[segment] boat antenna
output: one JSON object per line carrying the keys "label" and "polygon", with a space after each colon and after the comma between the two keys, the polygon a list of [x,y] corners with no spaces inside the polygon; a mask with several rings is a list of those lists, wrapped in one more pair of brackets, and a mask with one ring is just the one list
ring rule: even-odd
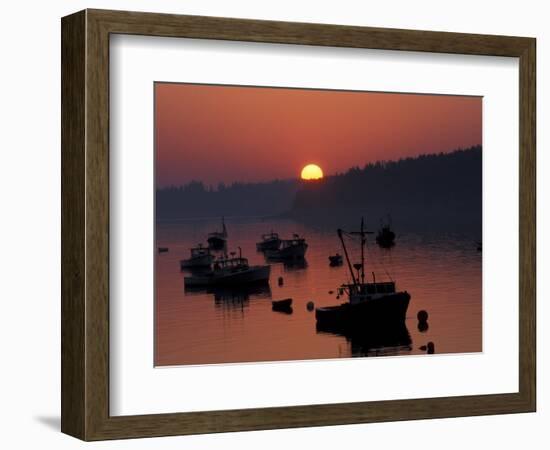
{"label": "boat antenna", "polygon": [[353,284],[357,284],[354,273],[352,265],[350,261],[346,246],[343,237],[343,230],[338,228],[337,233],[339,238],[342,244],[343,249],[347,263],[351,276],[352,276]]}

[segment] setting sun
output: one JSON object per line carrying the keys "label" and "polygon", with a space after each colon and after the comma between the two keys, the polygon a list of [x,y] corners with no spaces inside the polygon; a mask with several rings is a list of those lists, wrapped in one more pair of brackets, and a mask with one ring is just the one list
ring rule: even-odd
{"label": "setting sun", "polygon": [[323,177],[323,172],[321,168],[317,165],[315,164],[308,164],[302,169],[301,174],[301,178],[304,180],[313,180],[322,179]]}

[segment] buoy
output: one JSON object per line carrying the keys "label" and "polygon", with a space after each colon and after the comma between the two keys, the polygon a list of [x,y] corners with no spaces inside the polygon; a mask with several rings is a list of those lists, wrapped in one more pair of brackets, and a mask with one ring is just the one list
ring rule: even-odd
{"label": "buoy", "polygon": [[331,295],[335,292],[331,290],[327,292],[329,293],[327,294]]}
{"label": "buoy", "polygon": [[417,314],[417,318],[419,322],[426,322],[428,319],[428,315],[427,311],[423,310],[420,310]]}
{"label": "buoy", "polygon": [[282,276],[281,275],[278,279],[278,285],[281,286],[284,284],[284,280]]}
{"label": "buoy", "polygon": [[306,307],[308,311],[313,311],[314,307],[315,306],[313,301],[309,301],[308,303],[307,301]]}
{"label": "buoy", "polygon": [[434,354],[435,350],[435,348],[434,343],[430,341],[427,345],[427,354]]}
{"label": "buoy", "polygon": [[429,326],[428,322],[425,322],[421,321],[419,322],[418,323],[418,331],[422,333],[428,331],[429,327]]}

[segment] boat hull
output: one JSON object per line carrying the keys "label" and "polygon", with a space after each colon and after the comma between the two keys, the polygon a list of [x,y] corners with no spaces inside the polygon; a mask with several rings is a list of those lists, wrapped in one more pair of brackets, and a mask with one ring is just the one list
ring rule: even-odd
{"label": "boat hull", "polygon": [[273,239],[271,240],[259,242],[255,245],[258,251],[276,250],[279,248],[280,244],[280,239]]}
{"label": "boat hull", "polygon": [[395,233],[391,231],[383,231],[385,232],[380,232],[376,238],[376,241],[379,246],[385,248],[389,248],[394,246],[395,244]]}
{"label": "boat hull", "polygon": [[336,266],[340,266],[343,264],[343,260],[341,256],[329,256],[329,264],[334,267]]}
{"label": "boat hull", "polygon": [[379,298],[361,302],[354,304],[346,303],[336,306],[317,308],[315,312],[317,323],[328,325],[333,324],[345,324],[349,326],[375,324],[378,326],[382,323],[389,323],[404,322],[410,299],[410,295],[406,292],[397,292],[399,293],[389,294]]}
{"label": "boat hull", "polygon": [[236,286],[268,281],[270,274],[270,266],[256,266],[246,269],[220,275],[211,272],[207,274],[194,276],[184,277],[184,283],[186,287],[213,286]]}

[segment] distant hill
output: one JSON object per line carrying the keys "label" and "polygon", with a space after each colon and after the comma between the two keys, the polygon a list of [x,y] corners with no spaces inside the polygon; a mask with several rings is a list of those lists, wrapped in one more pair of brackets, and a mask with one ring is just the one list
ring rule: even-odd
{"label": "distant hill", "polygon": [[480,146],[446,153],[425,155],[393,161],[371,163],[362,168],[354,167],[344,173],[326,177],[320,181],[278,180],[260,183],[235,183],[227,186],[222,184],[214,189],[196,181],[183,186],[159,189],[156,193],[156,220],[227,216],[283,216],[320,225],[343,225],[348,222],[356,222],[359,215],[364,215],[370,227],[378,224],[378,220],[390,213],[397,227],[406,228],[440,228],[449,229],[469,227],[481,233],[482,195],[482,151]]}
{"label": "distant hill", "polygon": [[447,153],[425,155],[393,161],[371,163],[362,168],[355,167],[342,174],[331,176],[314,183],[303,183],[296,195],[288,215],[298,220],[328,222],[336,220],[341,223],[344,219],[356,217],[358,213],[367,216],[371,224],[390,213],[395,222],[407,227],[439,228],[443,226],[453,228],[480,228],[482,215],[482,151],[480,145],[467,149]]}
{"label": "distant hill", "polygon": [[291,209],[299,184],[298,180],[276,180],[271,182],[257,183],[234,183],[230,185],[221,184],[215,188],[205,186],[202,182],[195,181],[183,186],[163,188],[156,191],[156,220],[164,220],[190,218],[245,216],[267,216],[278,215]]}

